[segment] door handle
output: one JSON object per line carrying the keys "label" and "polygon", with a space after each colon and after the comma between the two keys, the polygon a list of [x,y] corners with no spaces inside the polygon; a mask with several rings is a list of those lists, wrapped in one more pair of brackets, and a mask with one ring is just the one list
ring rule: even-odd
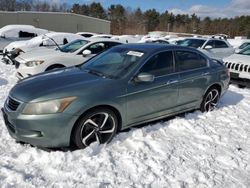
{"label": "door handle", "polygon": [[180,82],[177,80],[170,80],[165,84],[167,85],[174,84]]}
{"label": "door handle", "polygon": [[206,76],[209,75],[209,72],[204,72],[203,71],[202,76]]}

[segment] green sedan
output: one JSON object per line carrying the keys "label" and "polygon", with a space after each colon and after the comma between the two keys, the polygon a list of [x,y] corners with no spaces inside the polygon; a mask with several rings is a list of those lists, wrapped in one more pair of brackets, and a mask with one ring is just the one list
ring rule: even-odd
{"label": "green sedan", "polygon": [[199,109],[203,112],[213,110],[216,106],[220,98],[228,88],[229,80],[228,72],[224,65],[220,62],[209,58],[197,50],[185,47],[156,44],[128,44],[115,47],[93,58],[79,66],[52,71],[28,78],[20,82],[12,88],[2,110],[7,129],[12,137],[19,141],[42,147],[62,147],[75,146],[79,148],[84,148],[95,142],[102,143],[110,142],[117,132],[132,126],[174,115],[195,109]]}

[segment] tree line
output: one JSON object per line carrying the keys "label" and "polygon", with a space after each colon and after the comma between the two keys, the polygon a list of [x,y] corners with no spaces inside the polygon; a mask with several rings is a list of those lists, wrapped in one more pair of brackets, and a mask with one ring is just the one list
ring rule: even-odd
{"label": "tree line", "polygon": [[232,18],[219,18],[213,19],[209,17],[201,18],[194,14],[190,15],[186,14],[180,14],[174,15],[173,13],[166,11],[162,13],[159,12],[155,9],[151,9],[143,11],[139,8],[135,9],[127,8],[120,4],[112,5],[105,9],[100,3],[93,2],[89,4],[74,4],[71,6],[65,3],[58,4],[54,4],[47,1],[33,0],[0,0],[0,10],[9,11],[49,11],[70,12],[83,15],[90,16],[111,21],[111,34],[146,34],[150,31],[157,31],[155,30],[172,32],[191,33],[207,35],[224,33],[232,37],[237,36],[248,36],[250,39],[250,16],[240,16]]}

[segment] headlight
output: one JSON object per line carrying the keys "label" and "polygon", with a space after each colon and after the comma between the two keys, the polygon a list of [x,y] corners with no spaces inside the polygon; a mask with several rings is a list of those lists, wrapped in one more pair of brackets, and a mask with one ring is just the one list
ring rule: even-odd
{"label": "headlight", "polygon": [[49,114],[60,113],[64,111],[70,104],[70,103],[76,99],[76,97],[67,97],[67,98],[52,100],[42,102],[34,103],[28,103],[23,110],[22,114],[29,115],[34,115]]}
{"label": "headlight", "polygon": [[38,60],[36,61],[29,61],[25,63],[26,66],[31,67],[37,66],[45,62],[42,60]]}

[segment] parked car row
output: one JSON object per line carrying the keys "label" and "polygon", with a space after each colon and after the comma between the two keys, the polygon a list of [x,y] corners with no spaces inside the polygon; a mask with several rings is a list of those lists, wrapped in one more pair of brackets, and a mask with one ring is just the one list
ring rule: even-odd
{"label": "parked car row", "polygon": [[84,39],[84,37],[75,34],[58,32],[51,32],[46,34],[40,35],[29,40],[19,41],[13,42],[6,46],[3,51],[3,58],[2,60],[7,64],[14,64],[13,60],[19,55],[30,51],[37,50],[41,50],[41,54],[44,49],[51,49],[59,48],[64,45],[75,40],[80,39]]}
{"label": "parked car row", "polygon": [[25,25],[9,25],[0,29],[0,53],[2,53],[5,46],[6,46],[12,42],[15,41],[24,40],[28,40],[39,35],[48,33],[50,31],[43,29],[33,27],[35,26]]}

